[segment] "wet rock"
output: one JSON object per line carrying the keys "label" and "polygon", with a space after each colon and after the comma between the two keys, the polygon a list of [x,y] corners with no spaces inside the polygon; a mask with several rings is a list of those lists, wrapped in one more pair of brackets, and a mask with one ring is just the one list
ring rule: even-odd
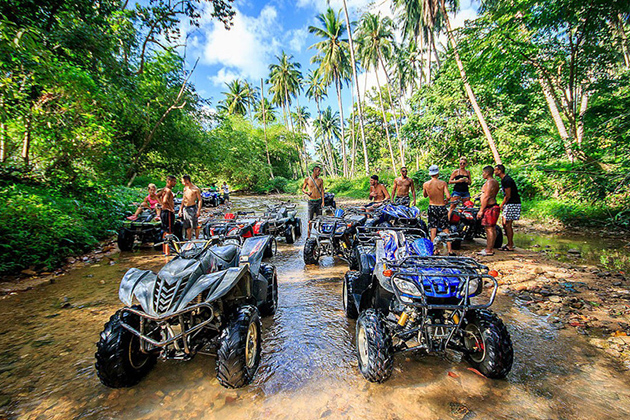
{"label": "wet rock", "polygon": [[450,402],[449,406],[451,414],[454,418],[463,420],[464,419],[470,419],[475,417],[475,414],[463,404],[456,402]]}
{"label": "wet rock", "polygon": [[115,265],[116,263],[116,262],[112,260],[113,261],[109,261],[109,265]]}
{"label": "wet rock", "polygon": [[574,257],[579,257],[581,256],[581,252],[580,250],[576,248],[571,248],[573,249],[569,249],[567,252],[568,255]]}
{"label": "wet rock", "polygon": [[155,392],[155,395],[160,398],[163,398],[165,396],[164,392],[163,392],[159,390]]}
{"label": "wet rock", "polygon": [[238,398],[238,397],[233,395],[229,395],[225,397],[225,404],[231,404],[235,402]]}
{"label": "wet rock", "polygon": [[39,338],[31,342],[31,346],[37,348],[52,344],[54,343],[54,340],[47,335]]}
{"label": "wet rock", "polygon": [[30,276],[34,276],[38,274],[38,273],[31,268],[27,269],[25,269],[20,272],[24,275]]}
{"label": "wet rock", "polygon": [[106,284],[105,280],[100,280],[99,283],[103,285]]}
{"label": "wet rock", "polygon": [[539,275],[544,274],[545,272],[545,270],[541,267],[536,267],[533,271],[534,274]]}
{"label": "wet rock", "polygon": [[84,277],[88,278],[92,278],[95,276],[93,274],[89,274]]}
{"label": "wet rock", "polygon": [[332,414],[332,410],[330,409],[326,409],[325,412],[324,410],[320,416],[320,418],[325,418],[331,415]]}
{"label": "wet rock", "polygon": [[67,296],[63,296],[65,297],[60,298],[60,308],[66,309],[67,308],[71,308],[70,300]]}
{"label": "wet rock", "polygon": [[622,284],[622,282],[620,281],[615,281],[617,282],[613,282],[612,285],[615,286],[621,286]]}
{"label": "wet rock", "polygon": [[562,298],[561,297],[556,295],[553,295],[549,297],[549,301],[553,302],[554,303],[558,303],[562,302]]}
{"label": "wet rock", "polygon": [[66,260],[68,264],[74,264],[76,261],[76,259],[72,257],[68,257]]}

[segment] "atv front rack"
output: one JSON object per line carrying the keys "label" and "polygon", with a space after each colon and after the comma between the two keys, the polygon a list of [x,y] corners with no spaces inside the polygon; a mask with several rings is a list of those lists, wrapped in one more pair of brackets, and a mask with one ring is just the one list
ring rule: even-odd
{"label": "atv front rack", "polygon": [[[385,264],[393,273],[390,279],[393,291],[399,301],[407,305],[426,309],[453,310],[486,309],[494,303],[498,289],[498,282],[494,277],[488,274],[488,267],[481,264],[471,258],[463,257],[419,256],[407,256],[400,260],[386,260]],[[439,286],[434,279],[441,277],[464,279],[459,288],[463,293],[459,295],[460,304],[448,304],[428,303],[426,292],[424,288],[424,280],[429,279],[434,296],[432,299],[440,298]],[[485,278],[493,283],[493,288],[489,301],[482,304],[471,304],[469,294],[471,281],[476,280],[482,283]],[[405,293],[399,289],[394,280],[398,278],[404,281],[413,276],[420,277],[421,287],[411,281],[419,293],[413,297],[419,297],[420,301],[413,299],[403,299]],[[426,268],[456,270],[456,272],[440,273],[425,273],[418,270],[419,267]],[[451,297],[451,291],[444,293],[444,298]],[[477,286],[483,288],[483,283]]]}
{"label": "atv front rack", "polygon": [[[183,343],[183,348],[185,353],[190,354],[191,351],[188,345],[188,337],[193,335],[203,328],[209,328],[218,331],[218,328],[211,323],[214,319],[214,311],[211,304],[207,303],[199,303],[172,314],[164,316],[151,316],[142,311],[132,308],[126,307],[121,310],[121,315],[120,320],[122,328],[123,327],[142,340],[157,348],[162,348],[174,343],[181,339]],[[170,320],[177,318],[182,329],[185,327],[185,315],[191,314],[198,309],[208,309],[211,315],[205,320],[165,340],[158,341],[146,334],[144,330],[145,322],[149,320],[157,323],[159,327],[167,325]],[[140,319],[140,331],[131,326],[123,321],[123,312],[128,312],[138,316]],[[141,350],[145,347],[141,343]]]}

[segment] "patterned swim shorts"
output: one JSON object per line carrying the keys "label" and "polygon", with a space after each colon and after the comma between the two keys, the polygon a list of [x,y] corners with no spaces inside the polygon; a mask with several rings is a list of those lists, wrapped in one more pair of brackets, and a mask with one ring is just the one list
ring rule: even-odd
{"label": "patterned swim shorts", "polygon": [[521,210],[521,204],[505,204],[503,210],[503,216],[506,221],[520,220]]}
{"label": "patterned swim shorts", "polygon": [[429,205],[427,213],[428,213],[428,227],[431,229],[435,228],[439,230],[443,230],[448,228],[448,210],[447,206],[443,206]]}

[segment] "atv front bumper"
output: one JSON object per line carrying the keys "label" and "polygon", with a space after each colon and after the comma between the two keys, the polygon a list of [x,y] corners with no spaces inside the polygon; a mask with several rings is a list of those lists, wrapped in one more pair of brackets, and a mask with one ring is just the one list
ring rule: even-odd
{"label": "atv front bumper", "polygon": [[[189,343],[188,337],[194,334],[202,328],[209,328],[218,331],[218,328],[211,322],[215,319],[213,307],[208,303],[199,303],[169,315],[165,316],[151,316],[140,310],[132,308],[126,307],[122,309],[121,314],[127,312],[136,315],[140,318],[140,331],[122,321],[123,317],[121,316],[121,325],[126,329],[138,337],[143,341],[157,348],[162,348],[174,343],[181,339],[183,343],[184,351],[189,354],[188,342]],[[153,329],[152,333],[162,326],[168,327],[175,318],[183,330],[177,334],[173,334],[164,340],[159,341],[146,334],[145,327],[148,320],[157,324],[157,328]],[[192,321],[187,324],[192,326],[184,331],[183,329],[186,324],[185,320],[186,316],[192,318],[193,312],[199,309],[208,309],[210,312],[210,316],[198,324],[192,325]]]}

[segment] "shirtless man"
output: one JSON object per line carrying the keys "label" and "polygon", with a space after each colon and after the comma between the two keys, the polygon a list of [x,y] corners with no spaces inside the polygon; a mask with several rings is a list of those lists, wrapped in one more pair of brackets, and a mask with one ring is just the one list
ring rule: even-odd
{"label": "shirtless man", "polygon": [[198,219],[200,215],[202,206],[202,198],[200,189],[192,183],[189,175],[184,175],[182,178],[182,183],[184,187],[183,197],[179,212],[179,217],[183,217],[183,227],[186,231],[186,235],[188,240],[192,239],[193,232],[197,232],[198,223]]}
{"label": "shirtless man", "polygon": [[379,177],[376,175],[372,175],[370,179],[370,186],[369,199],[375,203],[381,202],[385,200],[389,200],[391,196],[383,184],[379,183]]}
{"label": "shirtless man", "polygon": [[321,171],[321,167],[317,165],[313,167],[312,173],[309,177],[305,179],[302,188],[303,193],[308,196],[308,218],[309,222],[308,227],[308,233],[307,238],[310,237],[311,227],[311,221],[318,215],[322,215],[322,209],[324,206],[324,190],[323,179],[319,178]]}
{"label": "shirtless man", "polygon": [[410,202],[409,195],[410,189],[412,194],[413,200],[413,206],[417,205],[416,204],[416,195],[415,186],[413,180],[407,176],[407,168],[402,166],[401,171],[401,176],[395,179],[393,189],[391,195],[394,199],[394,204],[399,205],[404,205],[409,206]]}
{"label": "shirtless man", "polygon": [[[439,169],[437,165],[431,165],[428,172],[432,179],[423,184],[423,193],[424,197],[429,197],[428,216],[428,226],[430,230],[432,242],[437,235],[437,229],[445,233],[449,233],[448,229],[449,225],[447,217],[448,212],[447,203],[450,199],[450,195],[448,185],[445,181],[439,179]],[[452,251],[451,242],[447,242],[447,247],[449,256],[455,255]],[[436,254],[440,251],[435,250]]]}
{"label": "shirtless man", "polygon": [[493,166],[484,166],[482,176],[486,181],[482,188],[481,207],[477,215],[477,219],[482,219],[482,225],[485,229],[487,238],[487,244],[485,249],[478,253],[478,255],[485,256],[489,256],[494,255],[493,249],[496,237],[496,226],[500,213],[500,209],[496,201],[496,196],[499,190],[499,183],[493,178],[494,170]]}
{"label": "shirtless man", "polygon": [[174,204],[174,196],[172,189],[176,184],[176,177],[172,175],[168,175],[166,181],[166,187],[160,192],[159,197],[161,201],[162,209],[161,217],[162,231],[164,233],[172,234],[175,221]]}

